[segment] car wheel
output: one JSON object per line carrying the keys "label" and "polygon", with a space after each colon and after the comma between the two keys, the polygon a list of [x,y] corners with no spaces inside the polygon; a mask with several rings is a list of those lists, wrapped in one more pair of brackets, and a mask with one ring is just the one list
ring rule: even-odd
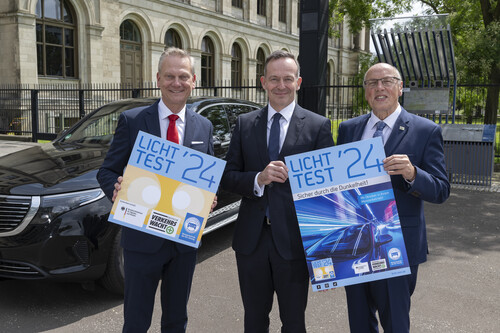
{"label": "car wheel", "polygon": [[107,265],[106,270],[103,276],[100,281],[104,288],[111,292],[122,295],[124,294],[124,273],[123,256],[123,252],[122,248],[120,244],[121,232],[121,228],[114,238]]}

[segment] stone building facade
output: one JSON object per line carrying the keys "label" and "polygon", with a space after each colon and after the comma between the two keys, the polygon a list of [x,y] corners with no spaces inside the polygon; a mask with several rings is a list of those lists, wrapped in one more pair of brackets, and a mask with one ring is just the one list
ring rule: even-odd
{"label": "stone building facade", "polygon": [[[157,62],[166,45],[176,45],[188,50],[194,58],[198,85],[225,84],[230,82],[234,85],[243,84],[257,79],[262,71],[263,59],[275,49],[285,49],[298,56],[299,49],[298,0],[1,0],[0,5],[0,69],[3,84],[126,83],[139,84],[143,82],[156,81]],[[369,52],[368,32],[353,36],[345,26],[338,26],[341,38],[329,39],[328,60],[329,83],[334,83],[336,78],[350,77],[358,72],[358,61],[360,52]]]}

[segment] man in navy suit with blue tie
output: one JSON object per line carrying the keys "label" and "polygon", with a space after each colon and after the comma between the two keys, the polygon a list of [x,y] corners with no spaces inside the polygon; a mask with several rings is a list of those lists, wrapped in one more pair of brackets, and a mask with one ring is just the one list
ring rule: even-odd
{"label": "man in navy suit with blue tie", "polygon": [[227,163],[221,182],[222,187],[226,190],[243,195],[234,234],[233,245],[236,255],[240,288],[245,312],[244,329],[246,333],[261,332],[269,332],[269,314],[272,308],[274,293],[276,292],[282,324],[282,332],[305,332],[305,313],[309,284],[309,278],[301,239],[286,167],[283,157],[317,149],[333,146],[330,121],[324,117],[302,108],[295,103],[296,92],[300,87],[299,65],[292,54],[282,51],[275,51],[266,60],[264,67],[264,75],[261,79],[262,86],[268,92],[269,104],[262,109],[239,116],[233,132],[229,149],[226,157]]}
{"label": "man in navy suit with blue tie", "polygon": [[408,112],[399,105],[398,99],[402,94],[403,85],[399,71],[394,67],[385,63],[377,63],[366,72],[364,81],[365,97],[372,109],[372,113],[342,122],[339,127],[338,144],[348,143],[376,136],[382,136],[387,158],[383,161],[385,169],[391,177],[392,183],[411,271],[410,275],[354,285],[345,287],[347,299],[350,328],[351,332],[362,333],[378,332],[377,310],[384,332],[404,333],[410,330],[410,313],[411,296],[416,286],[418,265],[426,261],[428,251],[424,213],[424,201],[435,203],[442,203],[449,197],[450,189],[445,166],[442,135],[440,127],[431,121]]}
{"label": "man in navy suit with blue tie", "polygon": [[[97,176],[99,182],[106,195],[113,201],[121,188],[122,176],[132,150],[137,135],[140,130],[164,138],[207,154],[213,155],[212,125],[209,120],[186,108],[186,102],[195,84],[192,58],[185,51],[175,48],[168,48],[160,57],[157,76],[157,84],[161,91],[161,98],[150,107],[133,109],[123,112],[120,116],[111,146]],[[161,279],[161,304],[162,308],[161,325],[161,332],[185,332],[187,323],[187,306],[196,260],[196,249],[123,226],[121,242],[123,249],[125,282],[124,319],[123,332],[146,333],[151,323],[156,290]]]}

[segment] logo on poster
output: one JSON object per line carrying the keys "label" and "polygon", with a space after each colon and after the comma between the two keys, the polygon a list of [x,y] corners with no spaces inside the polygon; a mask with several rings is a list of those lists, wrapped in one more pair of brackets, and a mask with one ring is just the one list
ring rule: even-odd
{"label": "logo on poster", "polygon": [[147,229],[162,233],[165,233],[169,235],[175,234],[179,224],[180,219],[177,217],[153,210],[147,225]]}
{"label": "logo on poster", "polygon": [[184,224],[184,228],[187,232],[191,233],[195,233],[200,229],[201,225],[200,221],[196,218],[195,217],[191,217],[187,219]]}
{"label": "logo on poster", "polygon": [[386,259],[379,259],[377,260],[370,261],[371,267],[373,272],[374,271],[378,271],[382,270],[387,269]]}
{"label": "logo on poster", "polygon": [[402,266],[404,263],[402,257],[402,253],[400,249],[398,248],[392,248],[388,250],[389,263],[391,267],[393,267]]}
{"label": "logo on poster", "polygon": [[389,257],[393,260],[397,260],[401,258],[401,251],[397,248],[391,248],[388,252]]}

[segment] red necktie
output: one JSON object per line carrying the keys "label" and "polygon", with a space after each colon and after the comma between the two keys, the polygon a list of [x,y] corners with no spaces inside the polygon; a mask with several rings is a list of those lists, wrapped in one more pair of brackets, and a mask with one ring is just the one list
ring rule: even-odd
{"label": "red necktie", "polygon": [[169,123],[167,131],[167,140],[177,143],[179,143],[179,135],[176,126],[176,121],[179,117],[178,115],[172,114],[168,116],[169,120]]}

